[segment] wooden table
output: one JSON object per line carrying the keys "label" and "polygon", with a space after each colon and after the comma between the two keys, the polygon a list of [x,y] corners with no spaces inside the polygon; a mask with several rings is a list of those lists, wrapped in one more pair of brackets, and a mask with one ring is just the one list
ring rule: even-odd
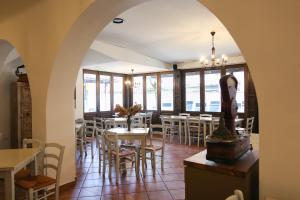
{"label": "wooden table", "polygon": [[5,187],[5,200],[14,200],[15,198],[15,189],[14,176],[16,172],[17,172],[31,162],[34,161],[34,172],[36,175],[37,171],[37,163],[36,158],[37,154],[41,151],[37,148],[28,148],[26,149],[6,149],[0,150],[0,175],[3,179],[4,177]]}
{"label": "wooden table", "polygon": [[258,151],[249,151],[242,156],[239,160],[232,164],[225,164],[219,163],[212,161],[206,159],[206,150],[203,151],[188,158],[184,160],[185,172],[185,196],[187,200],[200,199],[225,199],[232,194],[235,189],[241,190],[244,194],[245,200],[254,200],[258,199],[258,169],[259,158]]}
{"label": "wooden table", "polygon": [[[114,135],[117,134],[119,140],[127,140],[131,141],[138,140],[141,142],[141,146],[142,162],[142,171],[144,177],[146,175],[145,172],[146,154],[145,149],[146,143],[146,139],[149,132],[149,128],[132,128],[129,132],[127,128],[113,128],[107,130],[107,135],[109,136],[110,133]],[[140,162],[140,159],[137,161]]]}

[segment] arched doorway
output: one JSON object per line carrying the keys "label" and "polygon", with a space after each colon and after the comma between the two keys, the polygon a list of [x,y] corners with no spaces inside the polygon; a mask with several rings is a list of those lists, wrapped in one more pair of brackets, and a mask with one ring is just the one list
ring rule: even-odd
{"label": "arched doorway", "polygon": [[0,148],[17,148],[22,146],[22,139],[32,137],[32,119],[31,96],[28,78],[26,70],[21,58],[16,49],[8,42],[4,40],[0,40],[0,90],[1,101],[0,106]]}

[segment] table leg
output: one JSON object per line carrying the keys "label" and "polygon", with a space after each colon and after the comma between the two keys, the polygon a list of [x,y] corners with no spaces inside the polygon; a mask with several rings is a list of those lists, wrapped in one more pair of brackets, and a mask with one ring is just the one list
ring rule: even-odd
{"label": "table leg", "polygon": [[6,172],[5,172],[4,176],[4,180],[5,196],[5,200],[15,200],[15,190],[14,179],[14,175],[13,171],[8,171]]}
{"label": "table leg", "polygon": [[204,128],[203,133],[203,137],[204,147],[206,147],[206,140],[207,128],[207,124],[205,120],[204,123],[203,130]]}
{"label": "table leg", "polygon": [[182,137],[181,139],[182,135],[182,122],[183,121],[179,120],[179,135],[180,145],[182,141]]}
{"label": "table leg", "polygon": [[142,172],[144,178],[145,176],[145,171],[146,157],[145,147],[146,141],[146,137],[143,137],[142,141],[141,139],[141,147],[142,161]]}

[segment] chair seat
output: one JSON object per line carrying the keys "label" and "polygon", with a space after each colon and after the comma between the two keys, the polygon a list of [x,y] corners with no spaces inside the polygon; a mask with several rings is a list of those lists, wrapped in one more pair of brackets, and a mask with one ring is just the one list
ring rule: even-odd
{"label": "chair seat", "polygon": [[26,168],[22,169],[15,174],[15,180],[22,179],[23,179],[30,176],[31,175],[31,171],[32,170]]}
{"label": "chair seat", "polygon": [[[120,149],[119,156],[121,157],[134,156],[135,155],[135,151],[126,149],[122,149],[121,151]],[[116,151],[112,151],[112,154],[115,155],[118,153]]]}
{"label": "chair seat", "polygon": [[56,180],[50,177],[42,175],[38,175],[36,176],[29,176],[23,179],[16,180],[16,185],[17,185],[22,188],[27,190],[31,188],[35,190],[46,187],[46,186],[50,186],[56,183]]}
{"label": "chair seat", "polygon": [[162,149],[162,146],[148,145],[145,147],[146,152],[147,151],[157,151]]}

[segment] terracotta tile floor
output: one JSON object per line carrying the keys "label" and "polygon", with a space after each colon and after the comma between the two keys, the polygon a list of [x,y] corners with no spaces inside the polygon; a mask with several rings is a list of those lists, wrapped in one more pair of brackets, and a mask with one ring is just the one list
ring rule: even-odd
{"label": "terracotta tile floor", "polygon": [[77,153],[77,180],[74,187],[60,193],[60,200],[67,200],[110,200],[114,199],[127,200],[178,200],[185,198],[184,191],[184,178],[183,159],[184,159],[198,152],[204,148],[201,147],[181,145],[176,142],[172,142],[172,144],[166,144],[164,170],[161,169],[160,164],[160,157],[157,161],[157,168],[154,177],[150,162],[151,161],[147,161],[147,169],[145,178],[140,175],[140,179],[136,178],[134,169],[128,169],[126,175],[121,176],[118,184],[117,185],[115,175],[113,172],[111,181],[108,177],[108,170],[106,170],[106,176],[104,179],[98,171],[99,167],[98,152],[96,148],[93,160],[91,157],[91,153],[90,149],[87,150],[88,155],[81,158]]}

